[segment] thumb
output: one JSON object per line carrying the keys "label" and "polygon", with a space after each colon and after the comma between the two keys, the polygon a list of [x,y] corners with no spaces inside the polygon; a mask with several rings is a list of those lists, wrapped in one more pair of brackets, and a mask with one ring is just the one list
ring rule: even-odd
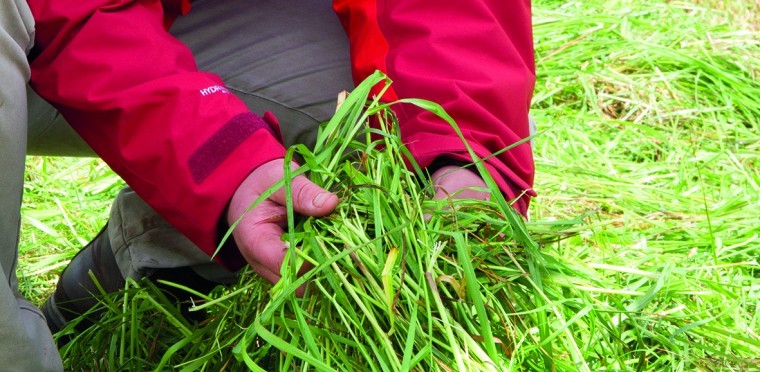
{"label": "thumb", "polygon": [[[334,194],[321,188],[309,180],[305,176],[301,175],[296,177],[292,181],[293,208],[296,213],[307,216],[322,217],[332,212],[338,204],[338,197]],[[284,192],[272,195],[272,199],[282,205],[286,205],[286,195]]]}

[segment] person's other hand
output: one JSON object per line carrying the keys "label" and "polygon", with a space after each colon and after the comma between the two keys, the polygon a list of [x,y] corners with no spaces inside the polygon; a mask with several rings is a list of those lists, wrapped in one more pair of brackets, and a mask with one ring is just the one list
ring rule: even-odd
{"label": "person's other hand", "polygon": [[448,165],[440,168],[434,172],[431,176],[432,181],[435,188],[435,198],[441,200],[452,198],[457,199],[466,199],[489,200],[490,196],[485,183],[479,175],[471,170],[452,165]]}
{"label": "person's other hand", "polygon": [[[280,269],[288,248],[282,240],[283,230],[287,223],[286,200],[285,188],[281,188],[248,212],[233,231],[232,235],[241,253],[256,273],[275,284],[280,278]],[[271,186],[284,178],[284,159],[276,159],[259,166],[240,185],[231,199],[227,215],[227,221],[231,226],[255,200]],[[338,197],[314,184],[302,174],[292,179],[293,208],[296,213],[307,216],[322,217],[332,212],[338,204]],[[297,164],[293,163],[290,167],[297,168]]]}

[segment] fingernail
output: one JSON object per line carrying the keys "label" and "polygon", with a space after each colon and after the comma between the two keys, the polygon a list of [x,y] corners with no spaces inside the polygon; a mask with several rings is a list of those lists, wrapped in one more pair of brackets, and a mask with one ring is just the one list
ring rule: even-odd
{"label": "fingernail", "polygon": [[325,192],[321,192],[314,197],[313,201],[313,205],[316,207],[322,207],[325,202],[329,197],[331,193]]}

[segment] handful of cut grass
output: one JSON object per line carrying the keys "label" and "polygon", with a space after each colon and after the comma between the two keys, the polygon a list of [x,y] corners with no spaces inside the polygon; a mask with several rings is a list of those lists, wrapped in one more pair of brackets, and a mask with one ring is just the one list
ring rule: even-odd
{"label": "handful of cut grass", "polygon": [[[508,327],[511,304],[505,283],[520,276],[520,271],[506,267],[518,248],[532,243],[520,219],[503,198],[497,203],[466,201],[433,202],[433,191],[420,169],[410,170],[403,164],[413,161],[399,139],[395,119],[386,105],[376,99],[367,103],[368,90],[385,78],[377,73],[361,85],[347,98],[334,117],[323,129],[313,154],[302,146],[293,147],[287,155],[299,152],[313,180],[341,195],[341,203],[333,214],[321,219],[309,218],[296,225],[289,200],[288,231],[287,238],[291,248],[282,271],[283,278],[271,291],[272,298],[247,329],[235,351],[252,369],[257,366],[249,358],[255,338],[281,351],[279,365],[286,370],[296,365],[324,370],[406,370],[413,369],[502,370],[513,343]],[[454,124],[442,109],[431,103],[418,100],[406,101],[429,109]],[[307,282],[311,290],[303,299],[295,298],[295,289]],[[315,267],[304,275],[297,275],[304,261]],[[373,129],[367,124],[373,115],[379,125]],[[288,170],[285,183],[287,195],[292,175]],[[494,194],[501,194],[485,173]]]}
{"label": "handful of cut grass", "polygon": [[[396,121],[388,106],[377,99],[367,101],[370,88],[386,79],[379,72],[359,86],[343,103],[332,120],[323,127],[313,153],[302,146],[291,147],[288,157],[298,152],[304,160],[303,171],[309,171],[313,181],[339,194],[341,201],[335,212],[324,218],[311,218],[295,223],[291,202],[288,198],[288,241],[291,248],[282,270],[282,280],[271,290],[271,299],[248,328],[234,351],[251,369],[257,367],[251,356],[262,342],[281,351],[277,365],[289,371],[295,365],[323,370],[408,370],[412,369],[503,370],[513,347],[507,314],[513,312],[507,283],[522,275],[507,263],[526,245],[534,246],[520,218],[508,205],[480,163],[475,162],[497,196],[496,203],[473,201],[432,201],[433,190],[422,170],[414,165],[411,170],[404,165],[414,161],[399,139]],[[418,100],[406,100],[431,111],[455,125],[441,108],[429,102]],[[294,295],[296,289],[307,282],[310,292],[301,300]],[[297,274],[305,261],[315,267],[303,275]],[[290,195],[288,179],[296,175],[287,170],[284,186]],[[368,124],[372,116],[378,124],[373,129]]]}
{"label": "handful of cut grass", "polygon": [[[340,195],[341,201],[334,213],[326,217],[295,220],[291,198],[287,198],[289,251],[281,270],[282,278],[274,287],[251,274],[244,274],[236,287],[208,295],[194,293],[205,300],[190,309],[207,311],[208,319],[193,326],[149,283],[140,284],[146,289],[123,292],[121,299],[105,299],[104,304],[115,311],[96,328],[117,330],[108,334],[91,330],[89,337],[102,338],[108,347],[102,363],[112,367],[143,363],[161,369],[172,365],[186,370],[232,368],[240,363],[253,370],[459,370],[506,370],[514,363],[548,367],[555,364],[551,341],[568,330],[560,313],[548,320],[553,309],[542,289],[542,273],[548,265],[560,270],[562,266],[542,255],[521,217],[508,204],[479,160],[473,163],[490,188],[493,201],[457,200],[436,201],[426,173],[417,167],[399,138],[397,123],[388,105],[368,97],[371,87],[390,80],[377,72],[350,94],[330,122],[323,126],[313,153],[301,145],[290,148],[286,161],[298,153],[305,164],[295,172],[286,167],[285,180],[271,190],[284,186],[290,196],[290,178],[307,171],[314,182]],[[531,227],[549,241],[567,231],[576,222]],[[437,105],[423,100],[404,100],[441,116],[462,136],[449,116]],[[572,359],[583,362],[578,349],[569,336]],[[296,297],[295,290],[306,283],[309,290],[303,298]],[[304,274],[301,268],[306,263],[313,267]],[[370,127],[370,117],[378,124]],[[155,312],[161,317],[145,316]]]}

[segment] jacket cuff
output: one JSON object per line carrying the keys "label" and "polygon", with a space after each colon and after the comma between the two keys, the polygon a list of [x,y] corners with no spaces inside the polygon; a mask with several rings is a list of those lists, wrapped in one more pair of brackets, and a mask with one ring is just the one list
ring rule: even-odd
{"label": "jacket cuff", "polygon": [[229,228],[226,222],[226,213],[230,200],[239,186],[250,173],[262,164],[286,155],[279,134],[279,126],[273,115],[267,114],[262,118],[252,113],[244,113],[235,117],[205,143],[199,147],[189,160],[191,164],[190,170],[194,179],[209,198],[210,207],[197,209],[211,214],[198,217],[199,221],[206,221],[206,227],[199,229],[191,229],[183,232],[205,252],[226,269],[236,271],[245,266],[246,262],[230,236],[221,248],[219,244]]}

